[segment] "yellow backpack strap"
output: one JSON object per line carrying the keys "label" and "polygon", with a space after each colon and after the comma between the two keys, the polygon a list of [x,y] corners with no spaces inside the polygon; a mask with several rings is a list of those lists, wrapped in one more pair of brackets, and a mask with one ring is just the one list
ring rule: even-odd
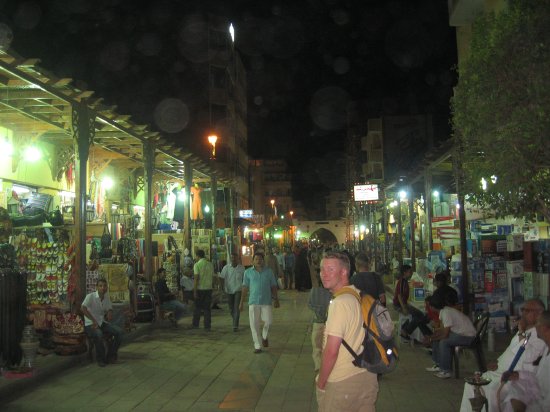
{"label": "yellow backpack strap", "polygon": [[338,291],[333,295],[334,297],[335,298],[341,295],[346,294],[350,294],[356,297],[356,298],[359,302],[360,306],[361,304],[361,296],[353,289],[346,287],[344,287]]}

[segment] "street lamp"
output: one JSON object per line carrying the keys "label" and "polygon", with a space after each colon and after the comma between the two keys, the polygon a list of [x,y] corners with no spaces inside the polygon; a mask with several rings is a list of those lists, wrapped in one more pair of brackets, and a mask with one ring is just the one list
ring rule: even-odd
{"label": "street lamp", "polygon": [[290,218],[290,227],[291,237],[290,235],[291,240],[291,244],[293,247],[294,243],[294,239],[295,235],[294,234],[293,217],[294,212],[291,210],[290,212],[289,210]]}
{"label": "street lamp", "polygon": [[209,135],[208,138],[209,143],[212,145],[212,151],[211,158],[213,161],[216,157],[215,152],[215,146],[218,139],[219,138],[215,135]]}
{"label": "street lamp", "polygon": [[272,214],[271,219],[272,223],[274,222],[275,214],[275,206],[274,208],[275,200],[273,199],[271,199],[270,202],[272,209]]}

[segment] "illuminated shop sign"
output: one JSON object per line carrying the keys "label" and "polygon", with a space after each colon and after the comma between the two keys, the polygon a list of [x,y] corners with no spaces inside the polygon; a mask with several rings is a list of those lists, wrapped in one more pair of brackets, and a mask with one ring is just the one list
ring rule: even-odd
{"label": "illuminated shop sign", "polygon": [[244,218],[252,218],[253,214],[253,210],[239,210],[239,217]]}
{"label": "illuminated shop sign", "polygon": [[354,201],[379,201],[379,189],[377,184],[364,184],[362,185],[354,185]]}

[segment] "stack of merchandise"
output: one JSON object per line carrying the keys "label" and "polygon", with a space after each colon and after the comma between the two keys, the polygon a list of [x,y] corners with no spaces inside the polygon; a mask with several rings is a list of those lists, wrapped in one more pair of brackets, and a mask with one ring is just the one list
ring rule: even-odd
{"label": "stack of merchandise", "polygon": [[179,279],[177,271],[177,267],[173,259],[167,259],[163,264],[163,266],[166,271],[166,275],[165,279],[169,290],[173,293],[177,293],[178,289],[178,285]]}
{"label": "stack of merchandise", "polygon": [[20,267],[28,272],[27,292],[29,303],[33,305],[42,304],[56,304],[66,301],[67,296],[68,282],[71,269],[67,252],[69,246],[68,241],[63,241],[51,242],[47,239],[35,237],[29,237],[22,235],[19,240],[17,255]]}
{"label": "stack of merchandise", "polygon": [[55,344],[55,352],[59,355],[75,355],[87,352],[86,337],[84,333],[84,323],[81,317],[67,312],[67,313],[57,315],[53,321],[53,340]]}

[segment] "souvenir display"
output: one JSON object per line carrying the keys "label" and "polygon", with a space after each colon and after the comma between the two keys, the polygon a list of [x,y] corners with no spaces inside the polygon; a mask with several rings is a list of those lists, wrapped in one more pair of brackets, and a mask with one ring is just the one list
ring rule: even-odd
{"label": "souvenir display", "polygon": [[69,245],[67,241],[61,240],[52,242],[45,238],[40,232],[35,232],[36,237],[21,236],[17,248],[17,259],[20,267],[28,272],[27,293],[29,304],[33,305],[42,304],[50,304],[59,303],[65,301],[67,296],[68,280],[71,269],[71,265],[67,253]]}

